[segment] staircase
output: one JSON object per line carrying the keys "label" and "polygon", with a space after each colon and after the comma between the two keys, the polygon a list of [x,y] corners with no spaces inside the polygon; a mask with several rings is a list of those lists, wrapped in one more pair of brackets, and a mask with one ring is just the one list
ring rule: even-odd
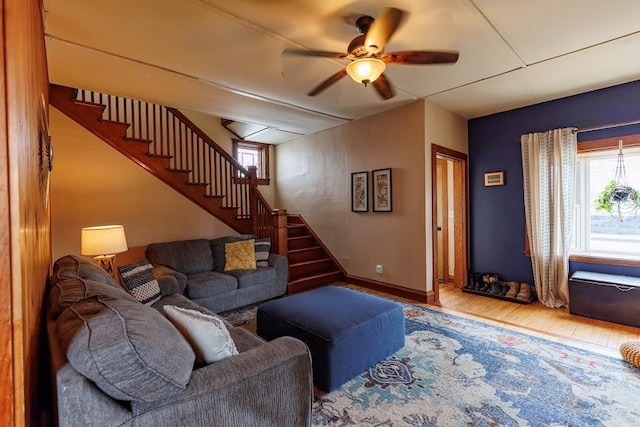
{"label": "staircase", "polygon": [[178,110],[141,101],[79,89],[75,89],[51,84],[49,92],[50,104],[187,198],[238,232],[255,234],[261,238],[268,237],[272,238],[272,252],[287,256],[289,261],[289,292],[297,292],[330,283],[344,277],[343,270],[300,215],[287,215],[285,211],[272,209],[257,190],[256,167],[245,168]]}
{"label": "staircase", "polygon": [[287,256],[289,264],[289,293],[295,293],[334,282],[340,280],[344,280],[345,274],[338,263],[300,215],[290,214],[287,217],[287,243],[288,249]]}

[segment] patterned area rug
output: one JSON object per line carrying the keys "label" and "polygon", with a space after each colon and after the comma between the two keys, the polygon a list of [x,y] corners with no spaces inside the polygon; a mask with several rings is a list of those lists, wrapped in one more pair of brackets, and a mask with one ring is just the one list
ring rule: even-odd
{"label": "patterned area rug", "polygon": [[[540,337],[451,314],[403,303],[406,320],[406,340],[404,348],[348,382],[335,391],[327,394],[317,391],[313,411],[313,425],[325,426],[634,426],[640,423],[640,371],[620,359],[581,349]],[[227,319],[255,331],[255,307]]]}

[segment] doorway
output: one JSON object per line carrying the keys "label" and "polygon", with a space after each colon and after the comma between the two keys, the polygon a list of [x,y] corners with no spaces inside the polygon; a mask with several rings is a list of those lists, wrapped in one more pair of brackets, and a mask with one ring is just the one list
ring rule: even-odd
{"label": "doorway", "polygon": [[456,288],[460,288],[465,285],[468,268],[468,232],[467,191],[468,187],[467,178],[467,155],[432,143],[432,224],[433,282],[432,286],[435,303],[439,302],[439,291],[441,284],[450,283]]}

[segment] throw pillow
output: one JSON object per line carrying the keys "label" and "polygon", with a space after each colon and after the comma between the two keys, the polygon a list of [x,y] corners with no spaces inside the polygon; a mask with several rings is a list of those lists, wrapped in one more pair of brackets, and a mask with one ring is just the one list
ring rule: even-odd
{"label": "throw pillow", "polygon": [[255,239],[229,243],[225,243],[225,266],[224,271],[239,270],[252,270],[256,269],[255,244]]}
{"label": "throw pillow", "polygon": [[153,266],[147,260],[140,262],[117,267],[126,290],[135,298],[142,303],[146,305],[151,305],[156,302],[161,298],[161,293],[159,285],[152,273]]}
{"label": "throw pillow", "polygon": [[270,239],[265,239],[255,240],[255,249],[256,267],[268,267],[268,260],[270,251],[271,243]]}
{"label": "throw pillow", "polygon": [[223,322],[220,318],[194,310],[171,305],[167,305],[163,307],[168,318],[190,343],[196,355],[196,362],[200,364],[210,364],[221,360],[238,353],[236,346]]}
{"label": "throw pillow", "polygon": [[180,332],[158,311],[137,302],[97,295],[80,301],[65,309],[56,321],[61,346],[73,368],[107,394],[117,400],[151,402],[172,397],[184,391],[191,377],[195,355],[190,345]]}

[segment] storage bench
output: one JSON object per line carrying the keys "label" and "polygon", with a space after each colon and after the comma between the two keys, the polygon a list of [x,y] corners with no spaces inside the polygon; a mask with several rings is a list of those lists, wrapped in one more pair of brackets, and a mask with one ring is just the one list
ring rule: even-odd
{"label": "storage bench", "polygon": [[635,277],[580,271],[576,271],[569,280],[569,291],[570,301],[569,305],[570,313],[593,318],[631,326],[640,327],[640,277]]}
{"label": "storage bench", "polygon": [[257,334],[269,341],[281,336],[293,336],[306,343],[309,347],[312,357],[312,366],[315,385],[325,391],[330,392],[349,380],[382,360],[404,346],[405,334],[405,321],[402,307],[395,302],[338,286],[325,287],[267,302],[259,305],[257,315]]}

